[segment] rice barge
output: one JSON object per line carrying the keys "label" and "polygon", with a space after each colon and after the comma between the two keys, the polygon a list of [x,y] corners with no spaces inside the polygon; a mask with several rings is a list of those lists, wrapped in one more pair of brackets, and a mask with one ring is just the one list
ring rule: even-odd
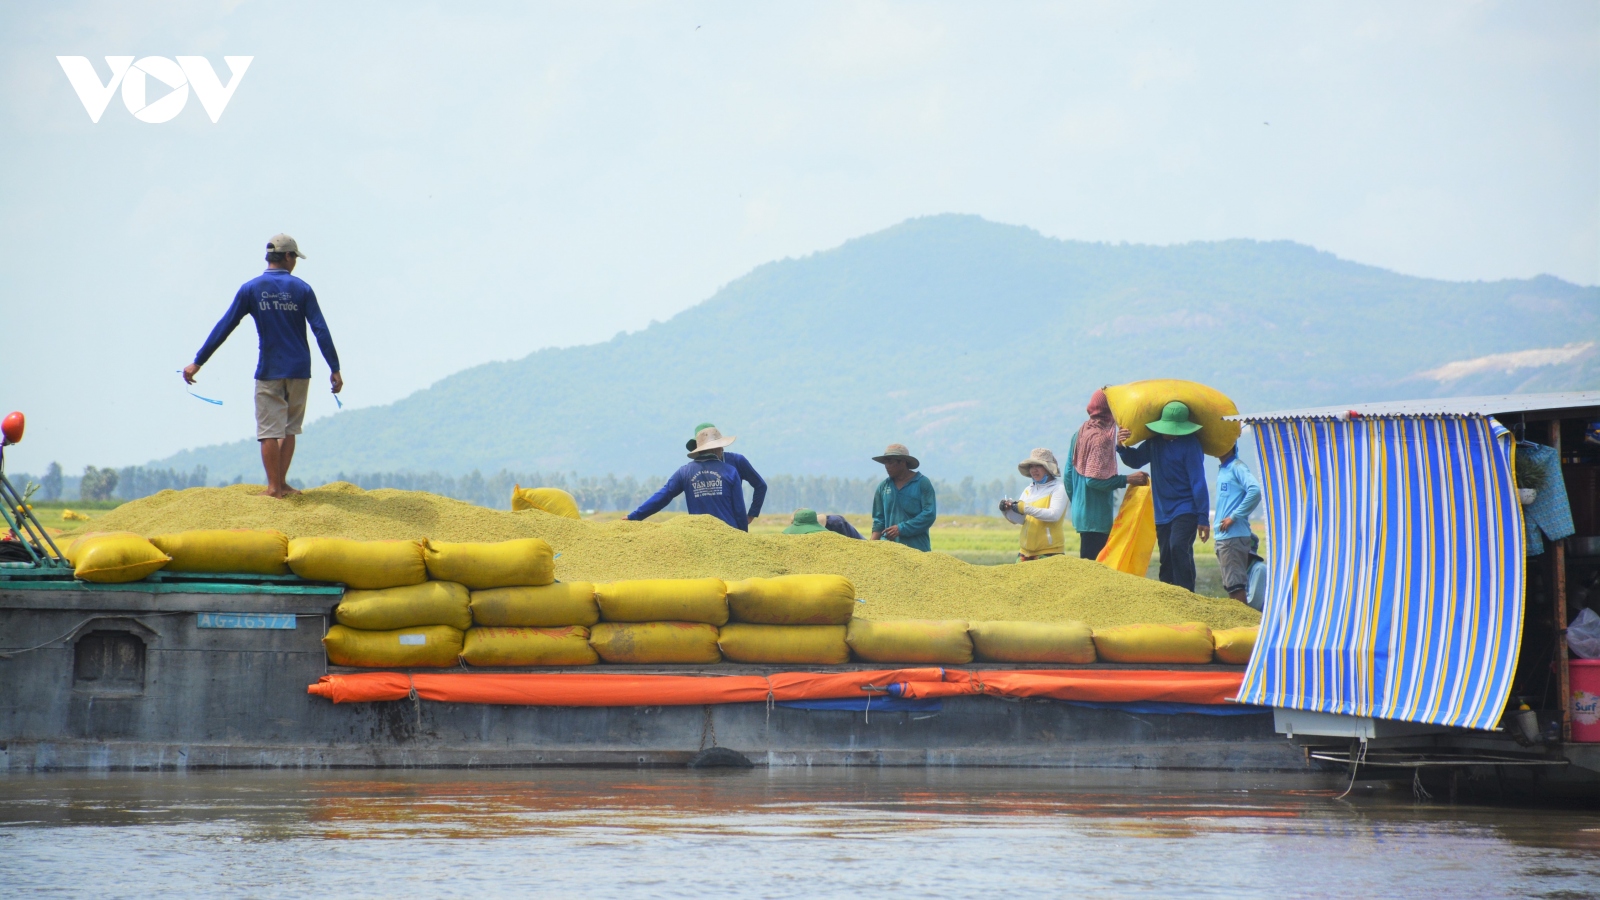
{"label": "rice barge", "polygon": [[1271,587],[1260,639],[1247,667],[1091,665],[1028,669],[996,665],[895,669],[859,664],[812,669],[738,666],[367,672],[330,667],[321,641],[343,588],[289,577],[160,573],[126,585],[88,585],[59,570],[0,565],[0,770],[583,765],[678,766],[691,764],[1052,767],[1066,769],[1189,771],[1200,778],[1250,772],[1335,788],[1371,780],[1411,785],[1419,791],[1518,797],[1600,798],[1600,744],[1585,741],[1595,710],[1564,640],[1577,601],[1567,588],[1594,580],[1593,542],[1552,541],[1534,556],[1513,466],[1513,430],[1560,453],[1579,538],[1595,533],[1595,452],[1582,446],[1584,428],[1600,414],[1600,394],[1395,403],[1249,417],[1261,452]]}

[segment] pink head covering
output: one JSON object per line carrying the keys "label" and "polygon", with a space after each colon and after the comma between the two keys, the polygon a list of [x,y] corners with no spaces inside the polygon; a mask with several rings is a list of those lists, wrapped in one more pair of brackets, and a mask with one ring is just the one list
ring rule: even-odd
{"label": "pink head covering", "polygon": [[1076,471],[1088,478],[1103,479],[1114,477],[1117,472],[1117,459],[1115,451],[1118,428],[1103,390],[1096,390],[1091,397],[1086,410],[1091,417],[1080,426],[1073,464]]}

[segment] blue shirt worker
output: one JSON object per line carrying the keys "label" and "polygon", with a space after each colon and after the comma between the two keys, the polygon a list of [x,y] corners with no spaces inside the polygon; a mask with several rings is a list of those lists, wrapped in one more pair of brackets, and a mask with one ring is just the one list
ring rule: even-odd
{"label": "blue shirt worker", "polygon": [[1253,475],[1238,458],[1237,445],[1221,457],[1218,475],[1218,495],[1215,522],[1216,551],[1224,590],[1235,600],[1248,603],[1248,583],[1255,540],[1248,518],[1259,504],[1261,491]]}
{"label": "blue shirt worker", "polygon": [[[1157,436],[1134,447],[1118,446],[1117,453],[1124,463],[1133,469],[1149,465],[1160,562],[1160,580],[1193,591],[1195,587],[1194,540],[1197,534],[1203,543],[1210,538],[1209,514],[1210,510],[1209,492],[1205,478],[1204,454],[1197,434],[1203,426],[1190,420],[1190,412],[1186,404],[1174,400],[1165,405],[1160,418],[1146,426]],[[1126,441],[1132,436],[1127,428],[1119,428],[1119,441]]]}
{"label": "blue shirt worker", "polygon": [[291,235],[279,234],[267,241],[267,271],[241,286],[227,312],[216,325],[191,364],[181,370],[186,383],[195,384],[197,373],[247,315],[253,318],[258,332],[259,355],[256,373],[255,405],[258,441],[268,484],[265,494],[279,498],[300,492],[287,484],[287,475],[294,453],[296,437],[302,430],[312,362],[305,328],[309,325],[331,372],[332,393],[340,393],[343,383],[336,349],[311,286],[292,274],[298,259],[306,258]]}
{"label": "blue shirt worker", "polygon": [[884,465],[888,477],[876,489],[873,502],[871,539],[892,541],[926,552],[931,550],[929,531],[936,518],[936,499],[932,481],[918,472],[919,462],[903,444],[890,444],[882,455],[873,457],[874,461]]}
{"label": "blue shirt worker", "polygon": [[[724,451],[721,458],[735,467],[744,483],[751,485],[752,493],[748,507],[747,524],[760,516],[768,488],[766,483],[745,456],[729,451]],[[685,449],[693,455],[697,446],[697,438],[692,438],[687,441]],[[715,428],[714,424],[707,422],[696,426],[694,432],[697,436],[704,429]]]}
{"label": "blue shirt worker", "polygon": [[695,450],[689,454],[691,461],[675,472],[663,487],[627,516],[627,520],[640,521],[662,510],[678,495],[683,494],[690,515],[710,515],[739,530],[748,531],[748,519],[743,493],[741,476],[736,468],[724,458],[723,449],[737,438],[723,437],[716,427],[705,427],[697,433]]}

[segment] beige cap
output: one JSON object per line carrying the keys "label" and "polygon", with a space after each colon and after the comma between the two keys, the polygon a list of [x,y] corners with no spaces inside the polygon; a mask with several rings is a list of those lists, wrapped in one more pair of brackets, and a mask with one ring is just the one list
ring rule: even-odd
{"label": "beige cap", "polygon": [[286,234],[281,233],[272,237],[267,244],[267,252],[280,252],[291,255],[301,259],[307,258],[305,254],[299,250],[297,243],[293,237]]}
{"label": "beige cap", "polygon": [[1029,476],[1028,468],[1034,465],[1042,465],[1051,476],[1060,477],[1061,473],[1059,465],[1052,451],[1045,448],[1036,448],[1031,452],[1029,457],[1018,464],[1018,470],[1025,477]]}
{"label": "beige cap", "polygon": [[724,437],[717,428],[708,426],[698,431],[696,435],[696,446],[688,455],[692,457],[710,451],[727,447],[737,439],[733,437]]}

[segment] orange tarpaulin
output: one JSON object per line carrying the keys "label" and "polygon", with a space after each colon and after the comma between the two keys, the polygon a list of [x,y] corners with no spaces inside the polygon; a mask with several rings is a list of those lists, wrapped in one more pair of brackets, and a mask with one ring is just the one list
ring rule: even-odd
{"label": "orange tarpaulin", "polygon": [[1045,698],[1061,700],[1108,702],[1158,701],[1213,705],[1225,703],[1238,695],[1242,682],[1242,671],[1119,670],[990,671],[947,670],[942,682],[909,681],[897,689],[897,695],[908,698],[933,698],[973,694],[992,694],[1010,698]]}
{"label": "orange tarpaulin", "polygon": [[554,706],[657,706],[852,698],[885,693],[911,699],[987,694],[1003,697],[1112,702],[1161,701],[1220,705],[1238,694],[1242,672],[1158,670],[967,671],[933,668],[816,673],[788,672],[762,676],[693,676],[584,673],[405,673],[379,672],[323,676],[307,692],[340,703],[406,699],[414,688],[418,698],[443,702]]}

